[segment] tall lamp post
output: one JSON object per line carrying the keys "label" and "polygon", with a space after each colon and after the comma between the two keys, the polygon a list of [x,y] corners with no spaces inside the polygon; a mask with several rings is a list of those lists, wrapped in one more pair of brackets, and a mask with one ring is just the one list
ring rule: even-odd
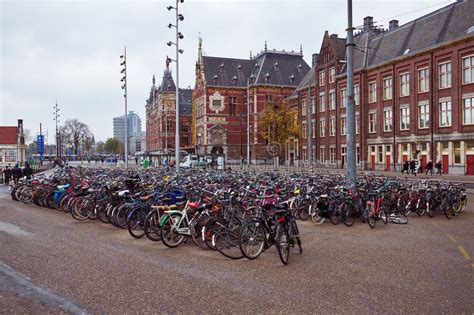
{"label": "tall lamp post", "polygon": [[54,117],[53,120],[55,120],[56,130],[56,156],[59,157],[60,155],[60,137],[59,133],[58,124],[60,122],[59,118],[60,116],[59,114],[60,108],[58,107],[57,100],[55,106],[53,106],[54,111],[53,113]]}
{"label": "tall lamp post", "polygon": [[354,93],[353,78],[354,74],[353,61],[353,50],[354,46],[353,39],[352,6],[352,0],[347,0],[348,16],[347,41],[346,45],[347,55],[347,110],[346,108],[348,130],[347,131],[347,155],[348,159],[347,168],[347,184],[354,188],[356,184],[356,156],[355,133],[355,112]]}
{"label": "tall lamp post", "polygon": [[176,7],[170,6],[167,7],[168,11],[175,10],[176,16],[176,20],[175,25],[171,24],[172,23],[168,24],[168,29],[174,27],[176,30],[176,38],[174,43],[170,41],[166,44],[169,46],[175,45],[176,49],[176,59],[174,60],[168,59],[171,61],[176,61],[176,106],[175,110],[176,114],[175,133],[175,162],[176,172],[180,171],[179,170],[180,149],[179,128],[179,54],[185,52],[181,49],[179,49],[179,40],[184,38],[183,34],[179,32],[179,22],[184,20],[184,16],[179,13],[179,3],[184,3],[184,0],[176,0]]}
{"label": "tall lamp post", "polygon": [[127,70],[126,65],[127,67],[126,54],[126,45],[124,48],[124,54],[120,56],[121,60],[124,60],[119,64],[124,67],[122,68],[121,72],[123,76],[120,81],[124,83],[123,84],[121,88],[124,90],[125,110],[125,128],[124,143],[125,167],[127,170],[128,166],[128,124],[127,103],[127,99],[128,95],[127,90]]}

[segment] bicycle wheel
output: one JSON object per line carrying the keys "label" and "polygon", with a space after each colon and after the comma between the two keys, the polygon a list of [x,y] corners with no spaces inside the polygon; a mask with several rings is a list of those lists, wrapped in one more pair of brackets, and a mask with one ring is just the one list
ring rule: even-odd
{"label": "bicycle wheel", "polygon": [[298,214],[299,219],[300,219],[304,221],[308,220],[309,216],[310,218],[309,204],[307,201],[306,202],[302,202],[299,209]]}
{"label": "bicycle wheel", "polygon": [[240,243],[240,236],[237,232],[226,229],[222,229],[213,236],[214,237],[213,242],[217,250],[223,255],[229,258],[234,259],[240,259],[244,257],[241,250],[239,245]]}
{"label": "bicycle wheel", "polygon": [[218,221],[220,219],[216,217],[209,220],[201,231],[202,233],[201,237],[202,237],[206,245],[209,249],[215,250],[215,247],[212,242],[212,237],[221,227]]}
{"label": "bicycle wheel", "polygon": [[254,220],[246,223],[243,227],[241,231],[239,245],[241,251],[244,256],[249,259],[254,259],[258,257],[263,251],[265,243],[265,230],[262,223],[258,220]]}
{"label": "bicycle wheel", "polygon": [[318,225],[322,224],[325,220],[325,218],[320,215],[320,209],[315,205],[317,204],[312,204],[310,207],[311,219],[314,224]]}
{"label": "bicycle wheel", "polygon": [[142,208],[134,208],[129,214],[127,218],[127,228],[131,236],[138,239],[143,237],[145,234],[145,232],[143,228],[144,224],[144,220],[146,216],[146,212],[145,214],[146,209]]}
{"label": "bicycle wheel", "polygon": [[88,200],[84,198],[81,198],[76,201],[70,212],[72,217],[76,220],[80,221],[84,221],[88,219],[88,212],[86,209],[88,206]]}
{"label": "bicycle wheel", "polygon": [[376,220],[375,215],[371,210],[368,216],[368,223],[371,229],[375,228]]}
{"label": "bicycle wheel", "polygon": [[177,229],[184,228],[184,221],[181,222],[179,227],[177,225],[180,220],[182,216],[180,213],[170,213],[166,218],[161,227],[161,238],[163,243],[168,247],[173,248],[179,246],[185,239],[185,235],[178,234]]}
{"label": "bicycle wheel", "polygon": [[208,250],[210,249],[205,240],[203,236],[203,230],[205,227],[206,221],[199,218],[197,218],[191,225],[191,233],[192,239],[195,245],[204,250]]}
{"label": "bicycle wheel", "polygon": [[383,207],[380,211],[380,217],[383,223],[386,224],[388,223],[388,214],[387,212]]}
{"label": "bicycle wheel", "polygon": [[341,211],[340,209],[341,218],[342,222],[347,226],[352,226],[355,220],[352,209],[352,207],[346,203],[342,205],[341,206]]}
{"label": "bicycle wheel", "polygon": [[160,241],[161,241],[160,220],[160,216],[158,210],[152,210],[147,216],[145,220],[144,228],[144,232],[148,239],[155,242]]}
{"label": "bicycle wheel", "polygon": [[435,216],[434,210],[434,206],[433,208],[432,203],[428,202],[427,203],[427,210],[426,210],[428,214],[429,217],[431,218]]}
{"label": "bicycle wheel", "polygon": [[334,225],[338,225],[340,223],[341,219],[340,214],[338,209],[334,208],[332,208],[330,214],[330,220]]}
{"label": "bicycle wheel", "polygon": [[286,225],[280,224],[276,227],[276,245],[279,256],[283,264],[287,265],[289,263],[290,251],[290,239]]}

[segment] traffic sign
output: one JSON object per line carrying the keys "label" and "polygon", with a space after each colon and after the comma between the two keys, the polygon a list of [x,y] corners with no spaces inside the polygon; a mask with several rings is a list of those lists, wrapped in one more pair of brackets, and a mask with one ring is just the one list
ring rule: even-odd
{"label": "traffic sign", "polygon": [[42,155],[44,152],[44,135],[38,135],[37,138],[37,148],[38,154]]}

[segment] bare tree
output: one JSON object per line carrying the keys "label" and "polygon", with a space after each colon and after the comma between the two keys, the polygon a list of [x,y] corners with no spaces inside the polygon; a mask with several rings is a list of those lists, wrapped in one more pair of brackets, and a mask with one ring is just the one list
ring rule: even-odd
{"label": "bare tree", "polygon": [[77,119],[73,119],[69,120],[66,120],[64,126],[61,127],[61,136],[64,141],[63,143],[71,146],[75,155],[79,155],[79,150],[81,147],[87,151],[89,151],[92,145],[93,136],[87,125]]}

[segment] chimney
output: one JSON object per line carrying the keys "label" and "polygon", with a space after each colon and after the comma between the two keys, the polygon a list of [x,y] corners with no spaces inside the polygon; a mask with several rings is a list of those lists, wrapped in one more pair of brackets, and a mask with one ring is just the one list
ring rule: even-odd
{"label": "chimney", "polygon": [[319,54],[318,53],[314,53],[312,56],[312,67],[314,67],[317,63],[319,58]]}
{"label": "chimney", "polygon": [[389,30],[392,30],[398,27],[399,25],[399,21],[397,20],[391,20],[389,23]]}
{"label": "chimney", "polygon": [[373,29],[373,17],[369,16],[368,16],[364,18],[364,31],[368,31]]}
{"label": "chimney", "polygon": [[18,133],[19,139],[19,143],[20,145],[24,145],[25,143],[24,134],[23,125],[23,121],[22,119],[18,119],[18,129],[19,135]]}

